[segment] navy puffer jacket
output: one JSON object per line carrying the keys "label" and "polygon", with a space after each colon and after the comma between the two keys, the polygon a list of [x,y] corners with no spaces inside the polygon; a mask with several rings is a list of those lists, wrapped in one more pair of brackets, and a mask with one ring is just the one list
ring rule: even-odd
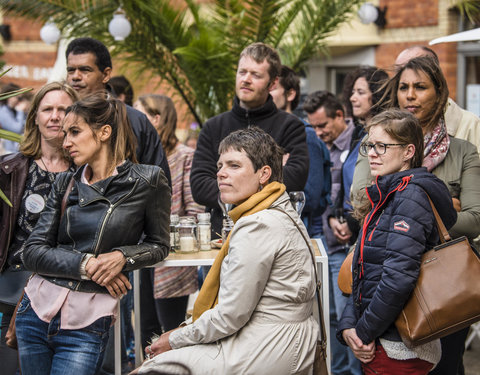
{"label": "navy puffer jacket", "polygon": [[393,341],[402,341],[394,324],[414,288],[419,272],[422,254],[438,244],[439,239],[434,216],[425,191],[429,194],[447,229],[453,226],[457,218],[448,189],[443,182],[424,168],[417,168],[377,178],[376,184],[367,188],[367,194],[374,208],[366,217],[358,239],[353,260],[353,284],[352,293],[339,323],[337,337],[343,344],[342,331],[354,327],[358,336],[365,345],[380,337]]}

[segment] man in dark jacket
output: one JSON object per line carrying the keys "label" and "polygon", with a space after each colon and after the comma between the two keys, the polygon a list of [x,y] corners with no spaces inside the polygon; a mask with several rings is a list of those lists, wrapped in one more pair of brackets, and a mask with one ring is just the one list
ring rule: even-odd
{"label": "man in dark jacket", "polygon": [[[108,82],[110,78],[112,70],[112,64],[109,52],[105,45],[96,39],[86,37],[74,39],[69,44],[66,51],[67,67],[67,83],[73,87],[82,98],[90,94],[108,89]],[[144,164],[158,165],[163,169],[170,185],[171,184],[170,173],[166,157],[160,142],[158,135],[153,126],[144,114],[127,105],[127,114],[138,143],[137,146],[136,155],[139,163]]]}
{"label": "man in dark jacket", "polygon": [[[96,92],[100,92],[109,89],[108,84],[112,70],[112,64],[109,52],[103,43],[93,38],[84,37],[75,39],[69,43],[66,50],[67,68],[67,82],[83,97]],[[171,178],[166,156],[157,133],[153,126],[144,114],[126,104],[128,117],[137,140],[136,156],[139,163],[143,164],[158,165],[163,169],[171,187]],[[142,344],[144,348],[153,334],[162,334],[161,326],[157,319],[153,297],[153,267],[140,270],[141,285],[140,292],[141,315],[142,323],[141,329],[142,335]],[[102,370],[103,374],[113,373],[113,340],[111,339],[108,344]],[[126,303],[128,298],[124,298],[122,303]]]}
{"label": "man in dark jacket", "polygon": [[[308,119],[317,134],[326,144],[330,154],[332,182],[331,193],[331,200],[335,201],[341,188],[341,170],[348,154],[354,129],[353,124],[346,125],[342,103],[329,91],[317,91],[308,95],[302,108],[307,112]],[[340,268],[348,252],[348,245],[351,235],[347,224],[338,220],[333,213],[333,207],[329,206],[324,213],[322,219],[325,239],[324,244],[328,255],[329,273],[330,281],[329,285],[330,291],[330,331],[333,338],[335,333],[337,325],[347,301],[346,297],[342,295],[337,283],[338,276]],[[360,364],[351,350],[340,346],[332,338],[332,372],[336,374],[354,375],[361,374]]]}
{"label": "man in dark jacket", "polygon": [[[325,144],[317,135],[311,125],[304,121],[310,164],[307,181],[304,189],[305,195],[305,206],[302,213],[302,219],[311,238],[320,238],[323,236],[322,215],[330,201],[331,182],[330,161],[329,152]],[[300,77],[288,66],[282,65],[281,71],[278,82],[270,92],[278,109],[283,110],[288,113],[292,113],[298,106],[300,99]]]}
{"label": "man in dark jacket", "polygon": [[236,76],[236,93],[232,110],[221,114],[210,119],[205,123],[199,137],[191,171],[191,185],[193,197],[197,203],[204,205],[211,211],[213,234],[220,233],[222,225],[222,213],[218,201],[219,193],[216,177],[219,143],[232,132],[252,126],[259,127],[272,136],[275,140],[285,151],[284,160],[284,182],[288,191],[294,191],[303,190],[307,179],[309,162],[306,142],[304,125],[297,117],[277,109],[269,92],[277,82],[281,67],[280,59],[277,52],[272,48],[262,43],[254,43],[245,48],[241,53]]}

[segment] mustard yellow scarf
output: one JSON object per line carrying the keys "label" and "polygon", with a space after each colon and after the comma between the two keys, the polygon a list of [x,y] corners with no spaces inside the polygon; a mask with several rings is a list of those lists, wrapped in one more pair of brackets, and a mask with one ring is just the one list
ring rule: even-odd
{"label": "mustard yellow scarf", "polygon": [[[200,317],[204,312],[214,307],[218,302],[218,294],[220,286],[220,273],[223,260],[228,253],[230,236],[231,232],[217,255],[211,268],[205,280],[194,305],[193,316],[194,321]],[[247,216],[268,208],[281,196],[286,189],[285,185],[278,182],[272,182],[266,186],[260,191],[252,195],[244,202],[230,211],[229,215],[235,224],[241,217]]]}

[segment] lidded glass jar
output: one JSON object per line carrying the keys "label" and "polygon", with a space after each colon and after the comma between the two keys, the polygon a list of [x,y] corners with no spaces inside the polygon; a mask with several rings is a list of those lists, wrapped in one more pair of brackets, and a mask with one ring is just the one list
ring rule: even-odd
{"label": "lidded glass jar", "polygon": [[170,215],[170,250],[173,251],[177,251],[179,246],[178,226],[179,222],[179,215],[175,214],[171,214],[173,215]]}
{"label": "lidded glass jar", "polygon": [[197,214],[198,223],[197,227],[197,231],[198,239],[200,250],[211,250],[210,242],[211,240],[211,232],[210,213],[201,213]]}
{"label": "lidded glass jar", "polygon": [[197,238],[197,227],[196,222],[194,217],[190,216],[184,216],[186,217],[181,217],[178,225],[179,249],[177,252],[183,253],[187,253],[198,252],[199,248]]}

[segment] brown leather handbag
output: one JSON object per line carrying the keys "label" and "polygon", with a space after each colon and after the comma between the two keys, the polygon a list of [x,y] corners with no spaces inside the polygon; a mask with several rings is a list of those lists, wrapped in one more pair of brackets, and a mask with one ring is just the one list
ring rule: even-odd
{"label": "brown leather handbag", "polygon": [[423,255],[419,277],[415,288],[410,298],[395,323],[405,345],[411,347],[425,343],[446,336],[470,325],[480,320],[480,260],[476,252],[471,247],[465,236],[452,240],[433,203],[429,198],[436,221],[441,243]]}
{"label": "brown leather handbag", "polygon": [[354,251],[350,251],[346,257],[339,271],[337,282],[339,289],[345,294],[350,295],[352,292],[353,277],[352,276],[352,266]]}

